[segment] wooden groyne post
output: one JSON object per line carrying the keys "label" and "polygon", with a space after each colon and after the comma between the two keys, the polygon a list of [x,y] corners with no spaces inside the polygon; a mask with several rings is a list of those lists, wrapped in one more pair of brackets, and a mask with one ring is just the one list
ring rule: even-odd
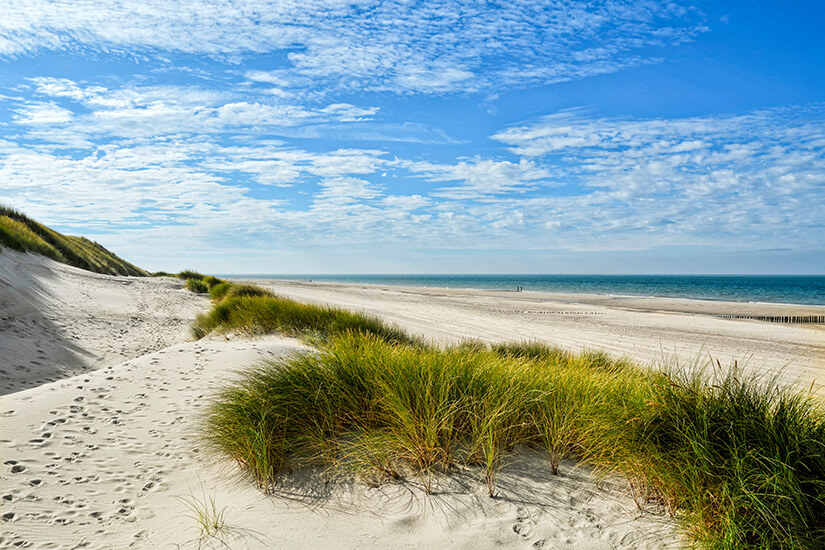
{"label": "wooden groyne post", "polygon": [[825,315],[799,315],[777,316],[743,315],[716,315],[720,318],[733,319],[744,319],[789,324],[825,324]]}

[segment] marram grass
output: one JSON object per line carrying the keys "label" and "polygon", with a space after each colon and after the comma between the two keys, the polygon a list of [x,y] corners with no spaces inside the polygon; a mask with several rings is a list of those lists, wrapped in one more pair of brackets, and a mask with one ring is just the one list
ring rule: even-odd
{"label": "marram grass", "polygon": [[226,282],[222,282],[210,288],[210,296],[213,300],[218,301],[222,300],[225,296],[229,289],[233,286],[232,283]]}
{"label": "marram grass", "polygon": [[99,244],[82,237],[63,235],[41,224],[13,209],[0,205],[0,245],[23,252],[31,252],[48,257],[56,261],[94,272],[112,275],[147,276],[147,272],[123,260]]}
{"label": "marram grass", "polygon": [[225,282],[220,279],[211,275],[207,275],[209,276],[204,276],[201,280],[210,290],[219,284],[223,284]]}
{"label": "marram grass", "polygon": [[[573,354],[539,344],[510,344],[488,349],[480,344],[443,349],[405,345],[376,333],[330,332],[317,353],[259,365],[227,386],[210,405],[204,435],[217,455],[234,459],[248,476],[267,492],[293,468],[320,467],[329,475],[353,476],[373,484],[410,476],[420,479],[427,490],[436,490],[437,475],[476,466],[491,495],[496,493],[497,474],[516,446],[527,445],[546,450],[551,459],[548,475],[559,474],[559,460],[568,457],[629,478],[641,501],[652,496],[678,515],[698,546],[717,549],[825,548],[825,423],[818,403],[766,381],[742,378],[737,371],[706,373],[695,371],[668,374],[646,370],[600,353]],[[221,318],[233,320],[234,309],[249,306],[237,301]],[[277,307],[273,301],[259,307]],[[297,306],[278,302],[289,310]]]}
{"label": "marram grass", "polygon": [[205,293],[209,292],[209,288],[207,284],[202,281],[202,280],[194,278],[190,278],[186,280],[185,287],[186,289],[195,293]]}
{"label": "marram grass", "polygon": [[198,316],[192,328],[193,337],[199,339],[214,331],[235,331],[251,334],[262,334],[275,332],[314,339],[326,340],[334,335],[350,331],[376,335],[387,341],[404,344],[420,345],[419,341],[398,328],[389,326],[378,319],[361,314],[332,307],[303,304],[290,299],[276,296],[268,290],[248,285],[232,285],[225,287],[218,285],[213,289],[220,289],[222,295],[209,312]]}

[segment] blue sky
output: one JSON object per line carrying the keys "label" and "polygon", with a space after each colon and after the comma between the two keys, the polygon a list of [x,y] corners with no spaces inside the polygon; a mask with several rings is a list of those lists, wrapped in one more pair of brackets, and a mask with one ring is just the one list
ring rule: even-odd
{"label": "blue sky", "polygon": [[60,230],[92,238],[134,262],[151,270],[193,268],[219,273],[825,273],[825,45],[821,31],[825,7],[819,2],[593,2],[313,1],[5,0],[0,19],[0,200]]}

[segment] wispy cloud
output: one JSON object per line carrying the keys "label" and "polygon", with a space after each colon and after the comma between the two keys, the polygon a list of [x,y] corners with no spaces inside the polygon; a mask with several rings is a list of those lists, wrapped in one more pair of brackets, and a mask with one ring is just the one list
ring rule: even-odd
{"label": "wispy cloud", "polygon": [[[309,0],[304,2],[209,0],[126,0],[100,3],[89,0],[7,0],[0,18],[0,57],[13,68],[0,97],[0,183],[3,200],[49,222],[123,246],[136,262],[179,250],[169,231],[187,236],[188,246],[201,251],[328,250],[334,246],[395,252],[407,250],[623,250],[686,245],[760,250],[784,248],[821,250],[825,204],[825,107],[820,105],[691,117],[604,117],[597,110],[573,109],[503,127],[504,122],[547,112],[553,84],[657,63],[707,31],[701,10],[678,2],[515,0],[498,5],[467,0],[438,2]],[[67,56],[82,65],[102,61],[90,71],[46,64],[48,76],[35,72],[50,55]],[[541,94],[511,92],[546,85]],[[571,104],[563,92],[553,104]]]}
{"label": "wispy cloud", "polygon": [[523,159],[516,163],[508,161],[499,161],[477,157],[471,160],[462,160],[455,164],[437,164],[426,162],[415,162],[408,165],[410,172],[421,174],[431,182],[458,182],[458,184],[450,187],[442,187],[433,192],[433,196],[451,199],[479,199],[497,195],[520,193],[536,188],[538,182],[549,177],[550,172],[531,161]]}
{"label": "wispy cloud", "polygon": [[573,240],[583,244],[602,233],[609,242],[649,239],[659,244],[703,244],[747,246],[762,242],[816,244],[813,235],[824,227],[819,212],[825,208],[825,106],[803,108],[783,108],[733,116],[712,116],[677,119],[614,119],[588,116],[580,111],[565,112],[499,132],[494,138],[510,146],[513,152],[544,164],[553,164],[570,188],[565,198],[537,200],[533,206],[557,212],[558,228],[587,229],[584,234],[569,234]]}
{"label": "wispy cloud", "polygon": [[[112,89],[97,85],[82,85],[72,80],[42,77],[31,79],[34,95],[48,100],[36,103],[26,102],[17,110],[19,124],[41,125],[46,120],[55,128],[71,122],[71,131],[88,135],[107,135],[126,138],[158,136],[185,133],[203,134],[252,129],[266,129],[287,128],[302,125],[361,122],[369,120],[379,111],[377,107],[360,107],[342,102],[315,106],[305,105],[276,98],[264,98],[241,91],[222,89],[206,89],[194,86],[156,85],[126,85]],[[55,105],[56,100],[63,100],[64,106]]]}
{"label": "wispy cloud", "polygon": [[678,45],[706,31],[701,13],[683,4],[606,0],[587,4],[556,0],[506,2],[492,9],[486,4],[468,0],[439,2],[373,1],[352,3],[329,0],[297,2],[254,0],[239,4],[230,0],[175,2],[136,0],[102,4],[88,0],[8,0],[4,5],[4,15],[0,22],[0,56],[13,57],[50,50],[149,56],[165,52],[213,56],[229,61],[272,52],[287,52],[288,65],[247,72],[250,80],[283,89],[294,88],[335,89],[436,93],[531,85],[575,79],[610,72],[656,60],[645,48]]}

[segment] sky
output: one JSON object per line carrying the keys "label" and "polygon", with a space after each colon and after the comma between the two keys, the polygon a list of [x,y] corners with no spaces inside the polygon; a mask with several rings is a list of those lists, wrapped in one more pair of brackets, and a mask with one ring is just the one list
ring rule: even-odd
{"label": "sky", "polygon": [[170,271],[192,268],[211,273],[642,273],[825,274],[825,2],[556,1],[126,0],[4,0],[0,18],[0,201],[64,233],[87,236],[143,268]]}

